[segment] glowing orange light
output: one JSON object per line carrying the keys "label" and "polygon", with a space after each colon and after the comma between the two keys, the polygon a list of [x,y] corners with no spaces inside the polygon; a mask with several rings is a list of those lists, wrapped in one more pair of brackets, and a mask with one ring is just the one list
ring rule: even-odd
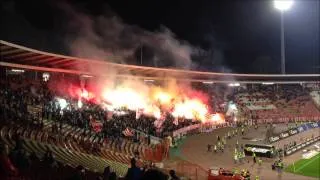
{"label": "glowing orange light", "polygon": [[225,121],[225,119],[223,115],[219,113],[215,113],[217,114],[213,114],[211,117],[211,122],[220,123],[226,122]]}
{"label": "glowing orange light", "polygon": [[156,92],[154,96],[156,100],[160,101],[160,103],[165,104],[171,103],[170,102],[172,98],[170,94],[162,91],[157,91],[159,92]]}
{"label": "glowing orange light", "polygon": [[199,120],[203,122],[215,120],[216,117],[212,119],[209,110],[207,106],[204,102],[206,102],[205,99],[196,92],[192,93],[188,90],[178,89],[181,87],[175,87],[174,90],[170,91],[167,89],[156,87],[141,88],[133,83],[123,84],[115,87],[106,87],[102,92],[102,98],[106,104],[102,105],[109,110],[112,110],[124,107],[130,110],[139,111],[146,115],[155,116],[158,120],[162,116],[161,112],[169,112],[175,117],[181,117],[189,119]]}
{"label": "glowing orange light", "polygon": [[82,97],[86,99],[88,99],[89,95],[88,91],[84,89],[81,94],[81,98]]}
{"label": "glowing orange light", "polygon": [[205,104],[204,104],[198,100],[184,100],[186,101],[175,104],[175,108],[172,114],[175,117],[184,117],[188,119],[192,119],[205,120],[206,115],[208,112],[208,110]]}

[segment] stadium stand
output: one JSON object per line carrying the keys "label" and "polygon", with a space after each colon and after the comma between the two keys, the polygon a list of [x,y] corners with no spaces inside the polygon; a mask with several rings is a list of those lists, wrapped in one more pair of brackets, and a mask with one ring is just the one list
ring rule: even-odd
{"label": "stadium stand", "polygon": [[[50,155],[51,161],[50,166],[59,167],[55,169],[44,170],[42,175],[37,175],[36,179],[50,179],[48,175],[54,179],[54,177],[67,177],[71,174],[78,174],[80,172],[88,172],[86,177],[97,177],[107,166],[119,176],[125,176],[131,160],[134,156],[137,160],[137,165],[143,167],[149,159],[155,161],[158,159],[153,159],[154,148],[145,143],[134,143],[131,138],[124,138],[120,126],[116,127],[105,126],[105,130],[116,129],[118,133],[95,132],[92,128],[80,125],[72,119],[64,119],[56,114],[46,112],[44,107],[46,103],[50,104],[50,95],[44,87],[36,81],[30,81],[27,79],[11,79],[9,84],[8,81],[1,81],[0,97],[1,107],[1,119],[3,119],[0,127],[1,139],[1,145],[4,156],[6,149],[10,150],[11,154],[16,151],[23,152],[23,155],[32,154],[37,159],[44,157],[41,161],[43,167],[47,167],[42,163],[45,163],[45,157]],[[9,167],[15,171],[20,171],[9,175],[23,178],[27,177],[32,179],[36,174],[27,174],[36,171],[28,169],[25,174],[20,167],[15,168],[12,164],[6,162],[4,167]],[[151,149],[151,158],[144,155],[147,148]],[[66,169],[70,169],[70,173],[65,173]],[[99,110],[93,113],[99,114]],[[60,170],[62,174],[55,172]]]}
{"label": "stadium stand", "polygon": [[[167,175],[155,168],[153,163],[162,161],[168,156],[168,144],[164,138],[176,131],[195,125],[200,125],[199,121],[187,119],[175,124],[175,119],[168,115],[162,126],[161,133],[154,126],[156,118],[143,115],[137,118],[136,113],[126,109],[120,110],[125,114],[109,113],[89,101],[83,101],[82,108],[73,108],[72,105],[64,109],[56,105],[61,97],[68,104],[77,104],[77,99],[59,92],[59,88],[47,88],[50,81],[44,81],[33,71],[27,72],[23,75],[16,74],[8,69],[0,69],[1,76],[0,83],[0,148],[1,152],[0,163],[0,179],[114,179],[118,176],[127,179],[135,179],[131,177],[132,171],[142,175],[140,179],[166,179]],[[211,96],[209,103],[214,112],[225,113],[228,102],[233,100],[238,108],[240,116],[245,120],[251,119],[263,122],[286,122],[298,120],[302,121],[317,120],[311,117],[319,117],[319,91],[306,88],[298,84],[280,84],[268,86],[258,85],[253,86],[231,87],[227,85],[213,85],[218,88],[204,87],[202,83],[199,87]],[[30,65],[34,68],[40,64],[44,64],[50,68],[57,64],[62,65],[55,68],[65,68],[65,64],[76,63],[69,66],[70,70],[79,63],[92,63],[86,60],[66,59],[66,57],[53,57],[50,53],[49,64],[42,63],[48,60],[37,61],[29,61],[23,58],[17,61],[26,65]],[[195,78],[206,73],[187,71],[159,69],[155,68],[147,70],[143,67],[124,66],[113,64],[124,72],[138,72],[143,73],[160,72],[162,76],[170,71],[171,75],[183,74],[188,73]],[[8,51],[0,58],[7,63],[0,64],[8,65],[15,56],[25,57],[29,50],[17,49],[15,47],[1,44],[2,50]],[[58,78],[62,78],[67,83],[79,82],[79,74],[70,78],[54,71]],[[177,179],[175,171],[170,171],[171,179]],[[151,144],[151,137],[159,141],[157,145]],[[208,77],[216,78],[217,74],[208,72]],[[234,123],[231,117],[223,126]],[[31,52],[33,58],[40,55],[35,52]],[[219,128],[219,125],[213,124],[212,129]],[[16,55],[10,56],[12,51],[16,51]],[[102,65],[113,65],[109,63],[98,63]],[[144,167],[141,173],[138,167]],[[14,74],[7,75],[7,70]],[[192,165],[188,171],[195,169]],[[41,58],[48,56],[42,53]],[[182,132],[183,136],[188,133]],[[58,62],[51,61],[52,58]]]}
{"label": "stadium stand", "polygon": [[276,86],[258,86],[257,88],[245,90],[241,90],[235,93],[235,101],[239,108],[243,116],[247,118],[259,120],[265,120],[269,119],[281,121],[294,121],[296,117],[302,117],[306,120],[310,120],[311,117],[315,117],[320,115],[319,109],[315,105],[313,98],[309,94],[309,90],[304,88],[300,85],[278,85]]}

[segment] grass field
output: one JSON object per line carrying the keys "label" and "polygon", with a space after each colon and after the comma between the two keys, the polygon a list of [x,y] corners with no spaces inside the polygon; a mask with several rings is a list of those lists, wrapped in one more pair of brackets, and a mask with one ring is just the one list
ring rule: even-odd
{"label": "grass field", "polygon": [[292,164],[288,166],[285,170],[288,172],[289,172],[306,176],[315,177],[320,177],[320,154],[317,155],[310,159],[302,159],[298,161],[295,162],[294,165]]}

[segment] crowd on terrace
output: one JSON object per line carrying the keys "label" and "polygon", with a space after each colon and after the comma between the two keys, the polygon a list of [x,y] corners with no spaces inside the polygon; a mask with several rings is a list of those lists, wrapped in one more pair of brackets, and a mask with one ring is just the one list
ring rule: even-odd
{"label": "crowd on terrace", "polygon": [[[8,81],[0,80],[0,109],[1,127],[4,125],[12,126],[16,124],[32,129],[36,128],[40,130],[44,128],[44,120],[51,120],[56,121],[52,127],[53,131],[62,129],[63,124],[69,124],[83,129],[87,129],[98,136],[102,139],[106,139],[119,141],[121,138],[125,138],[123,132],[127,127],[139,130],[151,135],[164,136],[157,133],[153,123],[154,119],[142,116],[137,120],[134,113],[129,111],[123,116],[114,115],[108,119],[107,112],[95,104],[83,102],[83,107],[78,109],[72,106],[63,110],[58,106],[54,105],[56,95],[48,90],[45,83],[27,80],[20,77],[19,79],[13,78]],[[9,177],[12,179],[52,179],[64,177],[66,179],[118,179],[117,175],[106,168],[105,172],[102,174],[90,172],[81,166],[75,168],[68,165],[62,164],[55,160],[50,149],[45,153],[44,157],[39,157],[34,153],[27,153],[23,145],[23,141],[19,134],[15,134],[13,138],[15,145],[14,149],[9,149],[6,143],[1,140],[0,145],[1,154],[0,161],[0,179],[5,179]],[[145,167],[141,170],[135,164],[134,159],[127,174],[123,179],[168,179],[168,175],[152,167]],[[191,121],[185,121],[177,126],[172,124],[172,121],[168,120],[168,122],[163,124],[166,133],[173,130],[194,123]],[[101,132],[95,132],[91,125],[92,119],[96,119],[102,122],[103,126]],[[169,175],[174,179],[179,179],[172,170]],[[70,102],[75,101],[70,98],[63,97]],[[130,138],[135,140],[139,141],[139,138]]]}
{"label": "crowd on terrace", "polygon": [[16,144],[14,148],[10,150],[6,144],[1,141],[0,144],[0,179],[7,180],[7,179],[14,180],[30,179],[47,180],[63,179],[70,180],[118,180],[147,180],[151,179],[158,180],[165,180],[169,179],[176,180],[181,179],[176,175],[174,170],[170,170],[169,175],[163,172],[151,165],[141,167],[137,166],[135,158],[131,159],[131,165],[124,177],[118,177],[116,173],[112,171],[109,166],[105,167],[104,171],[103,173],[93,172],[86,169],[82,166],[73,167],[69,165],[64,164],[57,162],[49,149],[47,149],[43,157],[39,157],[33,152],[28,154],[23,147],[21,140],[17,139]]}
{"label": "crowd on terrace", "polygon": [[292,85],[258,85],[254,87],[247,86],[247,88],[239,88],[235,91],[234,95],[234,99],[243,116],[250,119],[262,120],[283,121],[294,121],[296,117],[304,118],[309,121],[311,118],[320,116],[320,112],[312,98],[309,93],[309,89],[304,87],[300,85]]}
{"label": "crowd on terrace", "polygon": [[[16,78],[8,78],[0,81],[0,117],[3,124],[10,124],[19,123],[31,128],[37,128],[41,129],[44,125],[43,120],[54,120],[54,127],[60,131],[62,128],[62,124],[67,124],[91,131],[90,133],[94,134],[101,140],[107,139],[113,141],[121,141],[121,139],[129,139],[124,132],[127,128],[140,131],[146,134],[149,139],[150,135],[160,137],[165,137],[177,129],[197,123],[191,120],[186,119],[181,121],[176,125],[173,117],[169,116],[163,123],[161,132],[154,125],[155,118],[143,115],[136,119],[136,113],[128,110],[123,110],[124,114],[114,114],[110,117],[107,111],[100,106],[93,103],[84,101],[81,108],[77,107],[78,100],[49,90],[45,82],[30,80],[22,77]],[[292,118],[299,116],[320,116],[319,111],[313,103],[308,90],[299,85],[283,85],[279,86],[261,86],[242,88],[233,88],[234,92],[228,99],[233,100],[238,107],[240,112],[246,117],[253,119],[280,118],[278,117]],[[53,164],[57,164],[48,150],[47,157],[37,157],[33,154],[27,155],[18,143],[15,149],[11,150],[11,157],[8,156],[7,148],[1,142],[1,159],[7,168],[11,169],[10,173],[16,174],[15,167],[21,171],[24,167],[32,166],[35,159],[42,158],[42,163]],[[224,113],[224,111],[221,105],[226,101],[222,92],[214,91],[216,101],[215,108]],[[61,109],[57,104],[56,96],[65,99],[70,105],[66,108]],[[99,122],[103,125],[101,130],[95,131],[92,122]],[[133,130],[130,139],[136,141],[142,141]],[[83,172],[83,168],[72,169],[76,176]],[[15,141],[19,142],[18,137]],[[18,159],[23,162],[17,162]],[[174,171],[172,175],[174,178]],[[150,143],[150,139],[147,142]]]}
{"label": "crowd on terrace", "polygon": [[[97,122],[102,124],[102,129],[98,136],[114,139],[124,136],[123,131],[127,128],[131,129],[134,136],[134,130],[138,130],[146,134],[159,137],[164,137],[168,135],[173,131],[186,126],[197,123],[187,119],[182,121],[176,125],[173,123],[174,119],[168,115],[166,120],[162,125],[161,132],[154,125],[156,118],[142,115],[136,120],[136,112],[124,109],[121,112],[125,114],[114,114],[109,118],[108,111],[100,106],[88,101],[83,100],[81,108],[77,107],[78,100],[64,95],[65,96],[58,95],[48,89],[45,83],[41,83],[27,82],[27,80],[11,80],[10,83],[2,81],[0,90],[1,114],[5,120],[33,119],[41,125],[41,119],[48,119],[56,121],[60,126],[65,123],[82,128],[93,130],[93,123]],[[61,108],[58,103],[56,97],[63,98],[68,105],[65,105],[68,107]]]}
{"label": "crowd on terrace", "polygon": [[[29,81],[20,76],[20,79],[13,78],[8,81],[2,81],[0,91],[1,115],[6,121],[28,119],[32,122],[41,125],[43,119],[54,120],[60,128],[64,122],[65,123],[90,130],[94,130],[94,124],[102,124],[101,128],[97,131],[100,138],[105,138],[113,139],[122,138],[128,135],[123,133],[128,128],[132,133],[133,139],[138,140],[140,139],[134,131],[137,130],[147,135],[159,137],[165,137],[170,135],[173,131],[199,122],[188,119],[179,120],[178,124],[174,123],[175,119],[171,116],[167,115],[161,129],[156,129],[155,124],[156,118],[148,116],[140,115],[136,120],[136,112],[124,109],[122,110],[122,114],[115,113],[111,114],[100,106],[91,102],[83,100],[80,108],[77,106],[78,100],[48,89],[47,82],[37,81]],[[320,116],[320,111],[312,100],[308,90],[300,85],[280,85],[264,86],[260,86],[241,88],[234,88],[229,98],[224,98],[224,94],[219,91],[208,91],[216,101],[213,105],[216,111],[224,113],[225,108],[220,104],[225,104],[226,99],[234,101],[237,106],[241,116],[250,119],[274,119],[285,118],[292,120],[296,117],[305,117]],[[68,105],[62,109],[58,103],[57,97],[63,98]]]}

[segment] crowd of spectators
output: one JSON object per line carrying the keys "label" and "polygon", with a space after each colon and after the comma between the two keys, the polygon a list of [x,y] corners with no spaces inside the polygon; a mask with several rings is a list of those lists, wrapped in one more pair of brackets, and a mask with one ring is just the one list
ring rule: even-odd
{"label": "crowd of spectators", "polygon": [[59,179],[74,180],[143,180],[147,180],[151,179],[158,180],[165,180],[169,179],[176,180],[181,179],[176,175],[174,170],[169,170],[169,175],[165,173],[158,169],[152,164],[143,166],[144,167],[137,167],[135,158],[131,159],[131,167],[129,168],[125,177],[118,177],[116,173],[111,171],[110,167],[108,166],[105,168],[103,173],[92,172],[79,165],[76,167],[72,167],[68,165],[59,163],[54,157],[49,149],[47,149],[43,157],[38,157],[36,153],[32,152],[28,154],[21,145],[20,139],[16,141],[16,146],[10,151],[8,147],[4,142],[0,142],[0,179],[7,180],[7,179],[16,180],[28,179],[49,180]]}
{"label": "crowd of spectators", "polygon": [[[98,133],[101,138],[105,137],[113,139],[124,137],[123,131],[127,128],[134,130],[138,130],[153,136],[163,137],[170,134],[171,131],[196,123],[190,120],[181,121],[178,125],[173,124],[174,118],[168,116],[162,126],[162,130],[160,132],[155,126],[156,118],[142,115],[136,120],[136,112],[127,110],[123,110],[124,114],[113,114],[112,117],[108,117],[108,111],[100,106],[89,101],[83,100],[80,108],[77,106],[78,100],[65,95],[55,94],[55,92],[49,90],[46,83],[27,83],[26,79],[20,80],[13,79],[9,82],[3,82],[0,90],[1,114],[5,120],[33,119],[25,122],[33,122],[41,124],[41,120],[44,119],[54,120],[60,128],[64,122],[65,123],[92,131],[93,130],[92,121],[100,123],[103,125],[102,131]],[[64,99],[68,106],[62,108],[59,105],[59,100],[57,97]],[[31,108],[36,109],[32,112],[29,112]]]}
{"label": "crowd of spectators", "polygon": [[[76,107],[77,101],[66,98],[66,102],[71,105],[62,110],[57,104],[56,99],[52,98],[52,100],[47,102],[44,106],[43,114],[42,118],[51,119],[61,123],[66,123],[83,128],[91,130],[95,129],[94,128],[92,122],[96,122],[101,123],[102,127],[101,131],[97,132],[99,136],[103,138],[113,139],[124,138],[126,135],[122,132],[128,128],[131,129],[134,135],[134,131],[138,130],[146,134],[162,138],[170,135],[172,131],[200,122],[195,122],[189,119],[185,119],[178,124],[174,124],[174,118],[167,114],[166,119],[162,125],[161,132],[155,126],[156,118],[151,116],[142,115],[136,120],[136,112],[123,108],[120,114],[113,113],[111,117],[108,117],[108,111],[100,106],[95,104],[88,101],[82,101],[82,107],[80,108]],[[135,140],[139,140],[139,137],[135,136]]]}
{"label": "crowd of spectators", "polygon": [[[154,126],[155,118],[142,115],[136,120],[135,112],[129,111],[121,115],[114,114],[112,117],[108,117],[108,112],[103,109],[99,106],[89,102],[83,101],[83,107],[79,108],[75,106],[76,101],[69,97],[62,97],[71,105],[63,109],[56,104],[57,99],[55,94],[49,90],[44,82],[31,81],[21,78],[14,78],[5,81],[0,79],[0,114],[2,121],[1,126],[6,125],[22,125],[25,127],[42,131],[45,126],[43,120],[51,120],[54,122],[51,127],[51,134],[62,136],[60,133],[64,124],[68,124],[79,128],[88,130],[90,135],[94,134],[102,140],[104,139],[113,140],[117,142],[126,137],[124,136],[123,132],[127,127],[138,130],[150,135],[162,137],[171,131],[195,123],[190,120],[183,121],[177,125],[173,125],[173,119],[169,119],[163,123],[164,130],[162,133],[158,133]],[[10,153],[10,163],[2,164],[1,168],[13,168],[13,173],[8,175],[15,175],[15,170],[19,169],[19,175],[23,174],[25,167],[30,167],[31,162],[37,158],[35,154],[27,155],[22,146],[16,146],[21,148],[16,149]],[[103,125],[102,131],[95,132],[90,124],[92,119],[100,121]],[[51,155],[48,151],[47,158],[41,159],[41,162],[47,164],[55,159]],[[135,132],[133,138],[129,138],[136,141],[140,141]],[[93,143],[87,145],[92,148]],[[6,156],[5,150],[3,150],[3,155]],[[63,137],[63,141],[69,137]],[[16,159],[19,159],[18,163],[16,165]]]}
{"label": "crowd of spectators", "polygon": [[[94,134],[100,139],[99,142],[106,139],[118,142],[125,138],[139,142],[141,138],[134,130],[140,131],[146,134],[150,145],[150,135],[160,137],[165,137],[176,130],[193,124],[198,123],[188,119],[180,120],[178,124],[174,123],[175,119],[171,116],[167,115],[160,132],[155,126],[156,118],[144,115],[142,115],[136,118],[136,112],[125,109],[122,110],[122,114],[114,114],[110,117],[109,112],[98,105],[89,101],[83,100],[80,108],[78,105],[78,100],[64,94],[60,94],[49,89],[46,82],[29,80],[26,78],[20,77],[0,81],[0,117],[4,124],[18,123],[31,128],[37,128],[41,130],[44,126],[43,119],[55,121],[51,131],[59,134],[62,128],[63,124],[67,124],[88,130],[90,134]],[[236,88],[233,95],[229,96],[239,106],[239,110],[246,116],[250,118],[259,118],[270,117],[274,118],[281,116],[293,117],[302,114],[319,114],[319,110],[312,106],[308,90],[298,85],[282,85],[280,86],[257,86],[254,88]],[[23,142],[18,134],[15,138],[16,144],[15,148],[9,152],[3,141],[0,145],[1,149],[1,174],[5,174],[8,176],[30,176],[31,169],[35,167],[39,168],[39,164],[48,171],[52,168],[66,167],[56,162],[49,149],[44,157],[37,157],[35,153],[27,154],[22,145]],[[168,176],[152,167],[138,168],[133,158],[125,179],[167,179]],[[214,91],[215,95],[213,106],[217,112],[225,112],[221,105],[225,103],[224,95],[217,95],[225,93],[218,91]],[[81,166],[71,171],[75,173],[69,176],[75,179],[83,179],[86,170]],[[95,176],[100,179],[117,179],[117,175],[106,168],[104,174]],[[275,108],[253,110],[246,107],[254,104],[265,107],[269,104],[275,105]],[[62,108],[59,104],[57,97],[66,100],[67,107]],[[98,131],[93,127],[92,122],[98,122],[102,124],[102,128]],[[129,128],[133,131],[132,137],[128,138],[124,131]],[[174,171],[170,171],[171,179],[179,179],[176,175]]]}
{"label": "crowd of spectators", "polygon": [[314,104],[313,100],[309,93],[309,89],[304,87],[300,85],[257,85],[252,87],[248,86],[245,88],[240,88],[236,89],[233,96],[234,100],[243,116],[250,119],[272,119],[276,120],[280,118],[284,118],[290,121],[297,117],[309,117],[320,116],[320,112]]}
{"label": "crowd of spectators", "polygon": [[15,85],[10,86],[10,83],[6,82],[0,81],[0,117],[2,121],[2,124],[9,123],[22,123],[26,126],[35,126],[39,127],[43,126],[43,122],[41,121],[40,114],[38,114],[35,116],[31,114],[28,110],[28,104],[33,104],[40,103],[40,100],[34,96],[30,95],[32,94],[30,88],[26,89],[25,83],[22,83],[22,80],[16,80],[16,83],[21,85],[19,86],[13,86]]}

